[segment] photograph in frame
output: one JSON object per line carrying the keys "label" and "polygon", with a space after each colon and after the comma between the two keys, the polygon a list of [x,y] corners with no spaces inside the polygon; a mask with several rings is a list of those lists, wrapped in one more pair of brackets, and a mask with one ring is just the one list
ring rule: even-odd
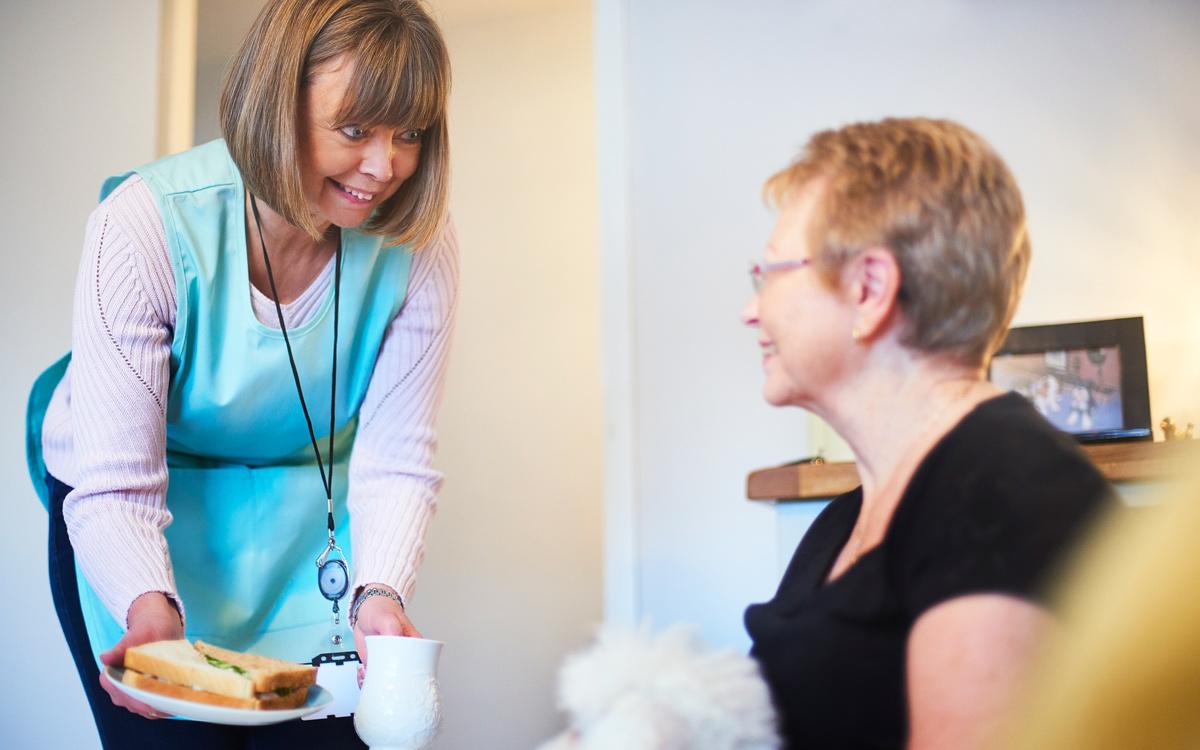
{"label": "photograph in frame", "polygon": [[990,364],[989,380],[998,386],[1025,396],[1041,414],[1059,429],[1072,435],[1081,442],[1151,439],[1151,432],[1143,326],[1142,319],[1138,317],[1013,328]]}

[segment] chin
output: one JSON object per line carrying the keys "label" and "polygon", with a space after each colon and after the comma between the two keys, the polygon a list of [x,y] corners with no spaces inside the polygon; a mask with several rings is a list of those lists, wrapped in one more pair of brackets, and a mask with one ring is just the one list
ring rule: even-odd
{"label": "chin", "polygon": [[791,406],[807,408],[808,401],[805,397],[805,391],[795,383],[789,380],[780,382],[769,379],[763,385],[762,394],[765,401],[773,407],[786,407]]}
{"label": "chin", "polygon": [[353,229],[365,223],[370,216],[370,212],[350,214],[338,212],[328,216],[327,220],[333,225],[343,229]]}
{"label": "chin", "polygon": [[764,386],[762,393],[764,399],[770,406],[779,407],[791,405],[792,401],[785,392],[773,387],[769,383]]}

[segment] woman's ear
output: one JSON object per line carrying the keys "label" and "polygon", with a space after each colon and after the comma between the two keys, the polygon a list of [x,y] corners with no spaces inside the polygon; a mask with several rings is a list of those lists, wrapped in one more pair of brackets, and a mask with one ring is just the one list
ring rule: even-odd
{"label": "woman's ear", "polygon": [[879,336],[888,329],[898,310],[898,298],[902,280],[901,268],[893,252],[886,247],[876,246],[860,252],[850,264],[849,289],[852,303],[856,306],[852,336],[855,340],[870,340]]}

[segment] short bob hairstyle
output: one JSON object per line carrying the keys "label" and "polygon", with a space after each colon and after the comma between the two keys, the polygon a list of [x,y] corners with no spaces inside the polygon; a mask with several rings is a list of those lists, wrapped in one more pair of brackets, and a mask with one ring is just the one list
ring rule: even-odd
{"label": "short bob hairstyle", "polygon": [[814,135],[793,163],[767,180],[764,191],[769,203],[785,208],[789,198],[811,184],[821,189],[808,234],[816,268],[827,284],[835,284],[845,264],[863,250],[883,246],[895,255],[902,274],[898,298],[903,320],[901,343],[920,352],[946,354],[967,365],[985,365],[1002,341],[1017,305],[1031,256],[1022,199],[1016,181],[1003,161],[979,135],[952,121],[915,118],[853,124]]}
{"label": "short bob hairstyle", "polygon": [[320,235],[302,191],[300,171],[300,113],[304,86],[316,69],[344,54],[355,63],[354,74],[337,122],[371,127],[376,125],[423,130],[418,170],[360,228],[367,233],[386,237],[388,244],[426,245],[433,237],[446,209],[449,164],[446,110],[451,72],[445,45],[437,25],[417,0],[271,0],[259,14],[228,71],[220,101],[220,118],[224,138],[249,190],[316,240]]}

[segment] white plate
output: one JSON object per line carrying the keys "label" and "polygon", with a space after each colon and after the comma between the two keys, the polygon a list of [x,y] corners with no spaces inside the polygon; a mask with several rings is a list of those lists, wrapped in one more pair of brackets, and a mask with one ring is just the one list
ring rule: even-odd
{"label": "white plate", "polygon": [[223,707],[170,697],[136,688],[121,682],[124,669],[108,666],[105,672],[117,689],[161,712],[181,718],[226,725],[258,726],[285,722],[316,712],[329,705],[333,700],[333,695],[327,690],[318,685],[309,686],[306,702],[298,708],[264,710]]}

